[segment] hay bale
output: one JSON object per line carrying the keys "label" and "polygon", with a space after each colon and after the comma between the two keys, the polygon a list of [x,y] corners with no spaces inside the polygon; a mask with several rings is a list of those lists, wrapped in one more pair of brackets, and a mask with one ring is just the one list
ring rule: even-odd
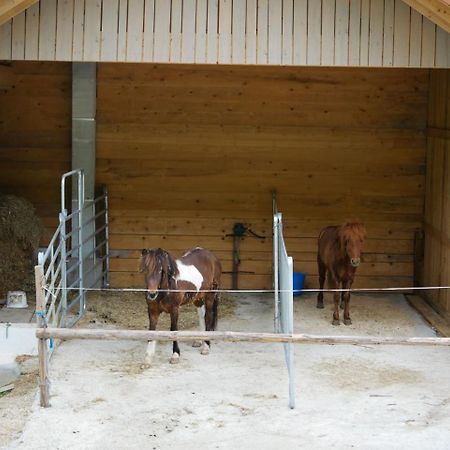
{"label": "hay bale", "polygon": [[27,292],[34,292],[34,281],[33,268],[36,262],[36,256],[40,240],[42,236],[43,230],[42,222],[36,214],[34,206],[28,200],[12,195],[0,195],[0,297],[5,297],[8,290],[24,290]]}

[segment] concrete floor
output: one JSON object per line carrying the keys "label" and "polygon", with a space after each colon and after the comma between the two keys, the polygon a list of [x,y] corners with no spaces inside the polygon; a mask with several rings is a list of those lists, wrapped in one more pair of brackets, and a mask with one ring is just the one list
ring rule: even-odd
{"label": "concrete floor", "polygon": [[[297,345],[295,351],[297,408],[291,411],[287,406],[287,376],[282,349],[279,344],[215,343],[209,356],[202,356],[186,343],[181,343],[181,361],[177,366],[167,363],[172,350],[169,345],[158,345],[156,361],[149,369],[141,370],[146,344],[137,342],[67,341],[57,349],[51,362],[51,409],[39,409],[36,401],[21,437],[4,448],[19,449],[172,449],[297,449],[301,447],[309,449],[450,449],[450,347],[434,347]],[[433,336],[434,332],[407,304],[402,295],[354,296],[352,300],[352,326],[331,326],[332,300],[327,297],[325,310],[317,310],[313,296],[300,296],[295,301],[296,332],[323,334],[362,335]],[[236,316],[220,323],[220,330],[273,331],[273,299],[253,296],[240,297]]]}

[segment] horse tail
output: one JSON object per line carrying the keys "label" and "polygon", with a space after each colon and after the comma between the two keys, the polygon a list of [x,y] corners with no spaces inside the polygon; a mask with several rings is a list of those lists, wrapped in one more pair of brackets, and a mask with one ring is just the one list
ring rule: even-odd
{"label": "horse tail", "polygon": [[[212,312],[213,310],[213,319],[212,328],[213,332],[216,329],[218,320],[218,310],[220,299],[220,294],[219,292],[215,292],[214,294]],[[216,290],[218,289],[219,285],[215,282],[213,285],[213,289]]]}

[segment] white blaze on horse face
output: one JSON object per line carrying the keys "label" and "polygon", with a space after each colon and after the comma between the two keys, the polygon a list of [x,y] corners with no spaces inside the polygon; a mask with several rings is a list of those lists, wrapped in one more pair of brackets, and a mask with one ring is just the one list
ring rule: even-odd
{"label": "white blaze on horse face", "polygon": [[203,281],[203,277],[199,270],[193,265],[186,265],[178,259],[176,262],[178,269],[179,273],[176,277],[176,281],[187,281],[191,283],[196,287],[197,291],[201,288]]}
{"label": "white blaze on horse face", "polygon": [[156,348],[156,341],[148,341],[148,344],[146,352],[145,363],[149,365],[152,363],[153,358],[155,354]]}

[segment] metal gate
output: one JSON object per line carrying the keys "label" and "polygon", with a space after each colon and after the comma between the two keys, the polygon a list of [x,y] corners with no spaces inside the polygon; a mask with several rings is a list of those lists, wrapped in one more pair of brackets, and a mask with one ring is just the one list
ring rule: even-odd
{"label": "metal gate", "polygon": [[[44,278],[43,282],[45,289],[44,310],[39,312],[47,325],[54,327],[70,327],[85,313],[85,288],[109,287],[109,235],[108,212],[108,196],[107,191],[104,187],[101,193],[92,200],[85,199],[84,180],[84,172],[79,169],[63,174],[61,181],[61,211],[59,215],[59,224],[46,250],[38,254],[38,265],[43,266]],[[70,179],[72,188],[72,199],[70,211],[66,205],[68,195],[67,183]]]}
{"label": "metal gate", "polygon": [[[273,228],[273,252],[275,307],[275,332],[286,334],[293,334],[294,330],[293,325],[293,258],[288,256],[284,240],[283,233],[282,214],[276,211],[276,203],[274,203]],[[292,343],[283,343],[289,380],[289,404],[290,408],[295,408],[294,365],[294,349]]]}

